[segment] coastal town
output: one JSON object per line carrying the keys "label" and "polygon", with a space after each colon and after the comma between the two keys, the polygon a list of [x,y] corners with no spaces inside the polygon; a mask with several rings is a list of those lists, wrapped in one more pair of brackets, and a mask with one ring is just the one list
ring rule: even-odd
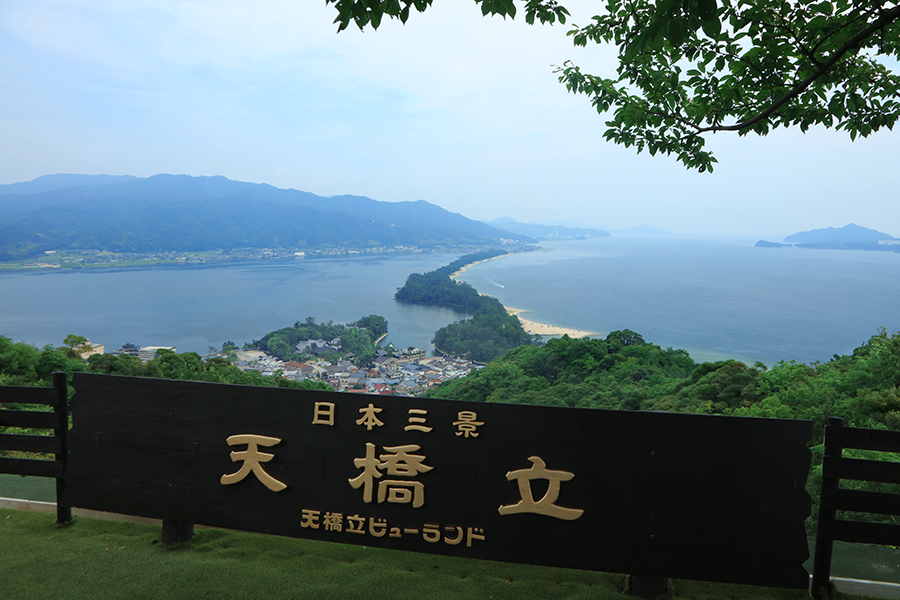
{"label": "coastal town", "polygon": [[465,376],[485,365],[452,356],[428,356],[424,350],[414,347],[409,347],[393,352],[380,348],[371,368],[359,367],[346,360],[333,363],[325,359],[315,358],[302,362],[289,361],[284,362],[263,352],[254,350],[236,352],[239,359],[235,364],[243,370],[259,370],[263,376],[279,376],[298,381],[322,381],[337,391],[366,394],[416,396],[447,381]]}
{"label": "coastal town", "polygon": [[[301,250],[294,248],[238,248],[203,251],[120,252],[95,249],[82,249],[50,250],[44,252],[43,256],[24,260],[0,262],[0,269],[76,269],[98,267],[125,267],[167,265],[198,265],[239,261],[280,260],[325,257],[365,255],[441,253],[465,253],[477,250],[481,246],[457,245],[422,247],[411,245],[368,247],[363,248],[336,246]],[[537,251],[538,247],[502,238],[501,243],[509,252]]]}
{"label": "coastal town", "polygon": [[[324,382],[336,391],[378,395],[416,396],[449,380],[466,376],[485,365],[454,356],[427,356],[426,351],[416,347],[378,349],[372,367],[360,367],[347,360],[330,360],[322,357],[337,354],[328,350],[337,349],[338,341],[311,340],[298,343],[297,350],[310,357],[301,362],[281,360],[266,352],[250,349],[210,353],[203,358],[219,357],[228,359],[243,371],[258,371],[262,376],[279,377],[295,381]],[[121,349],[115,350],[112,354],[127,354],[138,357],[145,362],[155,357],[158,350],[177,352],[177,348],[161,346],[140,346],[126,343]],[[103,346],[87,342],[92,349],[81,355],[85,358],[94,353],[103,353]],[[318,357],[310,348],[323,354]]]}

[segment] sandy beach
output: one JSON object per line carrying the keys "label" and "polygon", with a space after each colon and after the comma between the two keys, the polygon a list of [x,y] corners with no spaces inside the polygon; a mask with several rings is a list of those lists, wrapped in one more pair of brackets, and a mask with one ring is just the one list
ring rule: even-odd
{"label": "sandy beach", "polygon": [[521,314],[530,312],[526,310],[508,307],[504,307],[508,313],[517,316],[527,333],[548,336],[560,336],[567,335],[572,338],[579,338],[594,335],[598,333],[562,327],[523,318]]}
{"label": "sandy beach", "polygon": [[[564,335],[574,338],[579,338],[594,335],[598,333],[563,327],[526,319],[522,315],[529,312],[528,310],[508,307],[504,307],[508,314],[517,316],[526,332],[533,334],[547,336],[556,336],[560,337]],[[457,282],[457,276],[473,266],[499,257],[495,257],[484,260],[477,261],[463,267],[449,276]],[[487,293],[482,295],[489,296]]]}
{"label": "sandy beach", "polygon": [[499,256],[490,258],[474,262],[464,266],[455,272],[449,275],[452,280],[457,281],[457,276],[469,269],[470,267],[504,256],[508,255],[501,255]]}

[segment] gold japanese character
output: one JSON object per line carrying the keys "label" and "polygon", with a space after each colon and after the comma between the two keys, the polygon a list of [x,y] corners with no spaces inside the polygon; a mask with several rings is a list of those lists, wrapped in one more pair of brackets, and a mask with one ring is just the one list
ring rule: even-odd
{"label": "gold japanese character", "polygon": [[485,540],[483,528],[477,528],[467,527],[467,547],[471,547],[473,540]]}
{"label": "gold japanese character", "polygon": [[332,402],[315,402],[314,417],[312,424],[334,426],[334,418],[335,404]]}
{"label": "gold japanese character", "polygon": [[375,407],[374,405],[370,403],[367,408],[362,408],[358,411],[364,415],[356,421],[356,425],[362,425],[366,426],[367,430],[371,431],[374,426],[382,426],[385,424],[377,418],[376,413],[382,412],[383,409]]}
{"label": "gold japanese character", "polygon": [[377,537],[383,537],[387,532],[387,520],[383,518],[379,519],[375,519],[374,517],[369,517],[369,532],[372,536]]}
{"label": "gold japanese character", "polygon": [[[502,515],[521,513],[533,513],[545,515],[565,520],[576,520],[584,513],[583,509],[575,509],[558,506],[554,504],[560,493],[561,482],[571,480],[574,476],[572,472],[548,470],[545,463],[540,457],[532,456],[528,460],[533,463],[531,468],[508,472],[506,476],[508,481],[517,480],[521,499],[517,504],[499,506],[498,512]],[[549,482],[547,491],[539,501],[535,502],[533,498],[530,482],[536,479],[545,479]]]}
{"label": "gold japanese character", "polygon": [[343,515],[340,513],[327,512],[324,517],[324,529],[331,531],[341,532],[343,528]]}
{"label": "gold japanese character", "polygon": [[426,523],[424,527],[422,532],[423,538],[426,542],[435,543],[439,541],[441,536],[439,525],[435,524],[430,524]]}
{"label": "gold japanese character", "polygon": [[319,529],[320,525],[319,523],[320,511],[308,509],[302,509],[302,519],[300,525],[304,528]]}
{"label": "gold japanese character", "polygon": [[[347,480],[354,489],[363,488],[363,501],[367,503],[372,502],[374,479],[380,479],[383,471],[394,477],[413,477],[432,470],[431,466],[424,464],[425,456],[412,453],[419,450],[420,446],[413,444],[390,447],[384,447],[385,453],[376,458],[375,453],[376,446],[372,443],[366,443],[366,457],[354,459],[354,465],[364,470],[356,477]],[[391,479],[379,482],[377,502],[412,504],[415,509],[424,505],[424,486],[421,482]]]}
{"label": "gold japanese character", "polygon": [[457,427],[459,431],[456,432],[456,436],[464,435],[464,437],[478,437],[480,433],[475,430],[485,423],[476,421],[477,417],[476,413],[472,411],[460,411],[458,414],[458,420],[452,424]]}
{"label": "gold japanese character", "polygon": [[274,454],[259,452],[257,445],[269,447],[279,444],[282,439],[252,434],[240,434],[228,437],[226,441],[229,446],[242,445],[247,444],[247,450],[241,451],[232,451],[230,455],[232,462],[244,461],[242,467],[235,473],[222,475],[219,482],[223,485],[230,485],[240,482],[252,471],[261,482],[272,491],[277,492],[287,489],[287,485],[271,476],[265,471],[260,463],[268,462],[274,458]]}
{"label": "gold japanese character", "polygon": [[415,430],[427,433],[432,431],[432,427],[425,425],[426,421],[427,410],[421,409],[409,409],[409,424],[403,428],[407,431]]}
{"label": "gold japanese character", "polygon": [[348,527],[347,532],[352,533],[361,534],[365,534],[365,518],[358,515],[352,515],[347,517],[347,523]]}
{"label": "gold japanese character", "polygon": [[457,545],[463,540],[464,534],[462,527],[454,526],[445,526],[445,531],[449,533],[456,531],[456,538],[451,538],[447,535],[445,535],[444,540],[448,545]]}

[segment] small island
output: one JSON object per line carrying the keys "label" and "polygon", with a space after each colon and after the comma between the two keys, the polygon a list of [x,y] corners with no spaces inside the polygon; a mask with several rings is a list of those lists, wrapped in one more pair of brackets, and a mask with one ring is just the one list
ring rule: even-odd
{"label": "small island", "polygon": [[835,228],[831,227],[792,234],[786,237],[783,243],[761,240],[756,243],[754,247],[771,248],[789,248],[793,247],[815,249],[866,250],[900,252],[900,240],[888,234],[851,223],[841,228]]}

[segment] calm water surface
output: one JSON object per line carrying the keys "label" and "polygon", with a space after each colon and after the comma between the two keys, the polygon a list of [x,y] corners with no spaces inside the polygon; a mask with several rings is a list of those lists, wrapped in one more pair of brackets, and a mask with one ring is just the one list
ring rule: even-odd
{"label": "calm water surface", "polygon": [[389,340],[399,345],[431,348],[430,340],[437,329],[466,315],[444,308],[401,304],[393,300],[393,294],[410,273],[430,271],[455,260],[460,254],[415,254],[227,263],[210,266],[157,267],[113,270],[97,269],[79,271],[19,272],[0,274],[0,335],[39,346],[46,344],[60,345],[68,334],[82,335],[112,351],[126,344],[176,346],[179,352],[194,351],[205,355],[211,345],[219,349],[227,339],[242,344],[312,315],[320,322],[348,323],[368,314],[382,314],[389,322]]}
{"label": "calm water surface", "polygon": [[[751,241],[715,241],[617,237],[547,244],[544,251],[506,256],[471,267],[461,277],[481,292],[495,296],[506,305],[530,310],[529,318],[602,334],[625,328],[640,332],[648,342],[688,350],[698,362],[729,357],[772,364],[780,360],[823,361],[852,351],[883,327],[894,333],[900,326],[900,253],[754,248]],[[429,348],[434,330],[465,316],[444,308],[399,304],[392,295],[410,273],[430,271],[460,257],[456,254],[417,254],[235,263],[206,266],[0,274],[0,334],[37,345],[60,344],[67,334],[84,335],[112,350],[126,343],[176,346],[178,350],[204,353],[228,340],[241,344],[310,316],[343,324],[369,314],[382,314],[389,322],[389,342]]]}
{"label": "calm water surface", "polygon": [[548,245],[545,252],[513,255],[474,266],[461,276],[481,292],[495,296],[506,305],[533,311],[524,317],[603,334],[625,328],[640,332],[646,340],[660,345],[687,349],[698,362],[729,357],[772,364],[780,360],[826,361],[836,354],[848,354],[884,326],[890,333],[900,329],[900,254],[885,252],[755,248],[752,241],[715,241],[643,238],[609,238],[575,242],[559,242]]}

